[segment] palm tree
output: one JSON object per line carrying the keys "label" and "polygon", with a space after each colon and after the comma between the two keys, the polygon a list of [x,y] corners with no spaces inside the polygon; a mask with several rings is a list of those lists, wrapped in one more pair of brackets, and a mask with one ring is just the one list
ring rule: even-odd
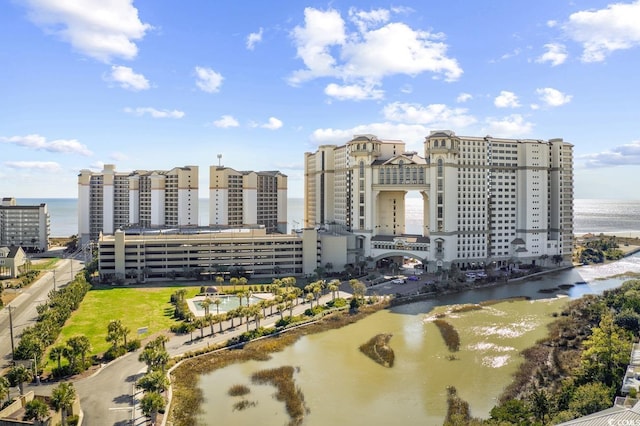
{"label": "palm tree", "polygon": [[9,381],[6,377],[2,376],[0,376],[0,400],[6,396],[7,398],[7,404],[10,400],[9,398],[10,394],[10,389],[11,385]]}
{"label": "palm tree", "polygon": [[260,326],[260,320],[265,317],[258,306],[255,306],[253,312],[253,313],[255,324],[256,331]]}
{"label": "palm tree", "polygon": [[215,316],[215,319],[216,321],[219,325],[219,330],[221,334],[223,331],[222,327],[222,323],[227,319],[228,315],[224,313],[223,314],[219,314]]}
{"label": "palm tree", "polygon": [[222,302],[222,300],[221,299],[216,297],[216,298],[213,299],[213,302],[216,306],[216,314],[219,314],[219,306]]}
{"label": "palm tree", "polygon": [[244,292],[246,299],[246,305],[249,306],[250,300],[250,299],[253,294],[250,290]]}
{"label": "palm tree", "polygon": [[[40,423],[49,417],[49,406],[43,401],[39,399],[33,399],[25,404],[25,409],[24,420],[34,420],[36,425],[42,424]],[[65,425],[63,422],[63,426]]]}
{"label": "palm tree", "polygon": [[214,320],[215,316],[212,314],[206,314],[203,319],[206,325],[209,325],[211,330],[211,336],[213,337],[215,333],[214,332]]}
{"label": "palm tree", "polygon": [[244,296],[244,291],[241,291],[237,293],[237,296],[239,300],[239,306],[241,307],[243,306],[242,303]]}
{"label": "palm tree", "polygon": [[22,365],[15,365],[11,367],[7,375],[7,377],[12,386],[19,386],[20,395],[24,395],[24,383],[33,379],[33,372],[29,369]]}
{"label": "palm tree", "polygon": [[166,348],[166,344],[169,340],[167,336],[163,335],[159,335],[161,336],[158,336],[154,339],[153,344],[157,347],[161,347],[164,351]]}
{"label": "palm tree", "polygon": [[338,281],[336,280],[332,280],[329,284],[328,288],[332,293],[332,301],[335,301],[336,296],[336,292],[338,289],[339,288],[335,281]]}
{"label": "palm tree", "polygon": [[91,350],[91,345],[89,339],[85,336],[75,336],[67,340],[66,344],[72,349],[72,351],[76,356],[79,355],[81,356],[83,371],[86,367],[86,353]]}
{"label": "palm tree", "polygon": [[209,309],[211,305],[213,302],[209,297],[205,297],[200,303],[203,308],[205,312],[205,316],[209,314]]}
{"label": "palm tree", "polygon": [[279,313],[281,317],[281,320],[283,320],[283,312],[285,309],[285,304],[283,303],[278,303],[277,306],[277,310]]}
{"label": "palm tree", "polygon": [[236,277],[232,277],[230,280],[230,282],[233,286],[233,291],[235,294],[236,288],[237,283],[238,285],[238,278]]}
{"label": "palm tree", "polygon": [[76,398],[76,392],[74,388],[72,383],[66,382],[61,382],[57,387],[52,390],[51,399],[53,405],[55,409],[61,411],[62,419],[62,426],[66,426],[67,422],[66,421],[68,412],[72,407],[73,403]]}
{"label": "palm tree", "polygon": [[136,382],[136,387],[143,389],[146,392],[155,392],[162,393],[169,387],[170,383],[165,373],[159,370],[155,370],[147,373]]}
{"label": "palm tree", "polygon": [[244,289],[244,285],[245,287],[248,281],[246,277],[240,277],[238,283],[239,281],[239,284],[243,286]]}
{"label": "palm tree", "polygon": [[59,371],[61,368],[61,360],[64,354],[64,346],[60,345],[59,345],[52,347],[49,353],[49,359],[57,362],[57,367]]}
{"label": "palm tree", "polygon": [[219,275],[215,277],[215,281],[217,285],[221,285],[224,281],[224,278],[221,276]]}
{"label": "palm tree", "polygon": [[159,393],[155,392],[147,392],[141,400],[140,402],[141,408],[143,413],[151,418],[152,424],[156,424],[156,419],[158,411],[164,408],[165,402],[163,397]]}

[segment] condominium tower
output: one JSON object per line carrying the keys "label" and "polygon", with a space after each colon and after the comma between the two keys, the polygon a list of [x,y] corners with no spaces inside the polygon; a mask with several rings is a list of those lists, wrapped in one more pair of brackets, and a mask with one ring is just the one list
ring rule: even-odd
{"label": "condominium tower", "polygon": [[97,239],[100,233],[112,234],[117,230],[128,226],[151,227],[181,227],[198,225],[198,166],[177,167],[167,171],[158,170],[148,171],[117,172],[114,165],[107,164],[101,172],[93,172],[89,170],[81,170],[78,177],[78,235],[82,242]]}
{"label": "condominium tower", "polygon": [[49,248],[50,226],[50,216],[48,210],[47,204],[43,203],[36,205],[18,205],[15,198],[11,197],[7,197],[2,199],[0,207],[0,247],[20,246],[25,252],[38,252],[45,251]]}
{"label": "condominium tower", "polygon": [[[305,154],[305,227],[338,229],[355,235],[358,260],[398,256],[419,258],[431,272],[450,268],[452,264],[462,268],[493,264],[497,266],[518,263],[541,264],[551,259],[570,261],[573,243],[573,170],[572,145],[560,139],[544,140],[457,136],[453,131],[434,131],[425,139],[423,153],[407,151],[404,142],[397,140],[381,140],[373,135],[357,135],[344,145],[323,145],[315,152]],[[405,196],[411,191],[423,199],[423,220],[421,232],[416,236],[405,233]]]}
{"label": "condominium tower", "polygon": [[287,176],[277,171],[237,171],[231,168],[220,166],[210,166],[210,201],[209,222],[210,226],[239,227],[264,226],[267,232],[275,232],[286,233],[287,227]]}

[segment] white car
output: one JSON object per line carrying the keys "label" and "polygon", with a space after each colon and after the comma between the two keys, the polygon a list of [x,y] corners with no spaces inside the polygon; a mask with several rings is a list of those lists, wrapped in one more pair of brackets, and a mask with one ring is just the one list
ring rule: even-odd
{"label": "white car", "polygon": [[404,284],[405,282],[405,280],[403,279],[396,279],[392,280],[392,283],[395,284]]}

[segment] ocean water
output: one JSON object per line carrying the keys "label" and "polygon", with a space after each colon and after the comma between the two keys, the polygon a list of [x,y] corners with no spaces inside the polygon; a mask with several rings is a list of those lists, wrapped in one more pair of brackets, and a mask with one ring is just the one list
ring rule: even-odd
{"label": "ocean water", "polygon": [[[614,233],[621,236],[640,236],[640,200],[575,199],[574,204],[574,233],[578,235],[589,233]],[[57,237],[66,237],[77,233],[77,199],[65,198],[58,198],[40,199],[26,198],[16,200],[21,205],[31,205],[46,203],[51,217],[51,235]],[[405,207],[406,213],[406,233],[420,234],[422,225],[422,198],[407,198]],[[288,203],[288,230],[301,227],[303,223],[304,211],[304,200],[300,198],[289,198]],[[209,199],[200,199],[199,204],[199,219],[200,225],[208,225]]]}

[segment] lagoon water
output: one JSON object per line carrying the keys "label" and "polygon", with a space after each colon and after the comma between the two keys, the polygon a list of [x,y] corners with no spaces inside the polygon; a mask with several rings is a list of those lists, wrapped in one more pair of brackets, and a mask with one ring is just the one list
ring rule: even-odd
{"label": "lagoon water", "polygon": [[[250,375],[259,370],[289,365],[299,368],[294,377],[310,411],[303,425],[361,424],[441,425],[446,413],[446,386],[455,386],[460,396],[470,403],[472,415],[486,418],[502,391],[510,382],[521,361],[520,351],[546,335],[546,325],[552,320],[551,313],[559,311],[569,298],[602,291],[619,286],[625,278],[605,278],[627,271],[640,272],[640,254],[612,264],[582,267],[551,274],[538,281],[525,281],[470,291],[382,311],[344,328],[301,338],[297,343],[276,354],[268,362],[248,362],[227,367],[201,377],[200,386],[204,393],[205,401],[200,422],[205,425],[224,424],[285,425],[288,421],[283,404],[273,399],[274,387],[250,384]],[[461,335],[461,349],[452,361],[439,332],[431,321],[436,313],[444,311],[453,305],[472,303],[518,296],[532,297],[531,301],[508,301],[488,306],[481,310],[447,315],[447,319]],[[389,344],[395,350],[395,365],[391,368],[381,367],[359,352],[358,346],[380,332],[394,334]],[[241,399],[228,396],[227,391],[234,384],[244,384],[252,390],[245,398],[258,404],[241,411],[233,411],[233,404]],[[573,286],[564,297],[550,297],[537,290],[579,281],[588,283]]]}

